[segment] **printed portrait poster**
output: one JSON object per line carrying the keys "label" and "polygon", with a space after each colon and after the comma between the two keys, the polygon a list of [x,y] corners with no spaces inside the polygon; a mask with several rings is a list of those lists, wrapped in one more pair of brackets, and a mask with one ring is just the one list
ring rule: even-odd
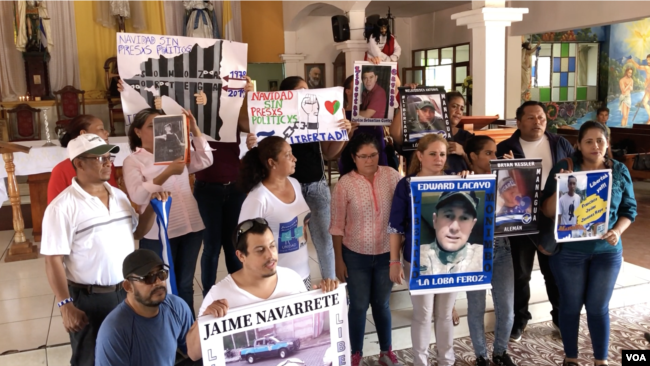
{"label": "printed portrait poster", "polygon": [[611,190],[611,170],[598,170],[594,171],[556,174],[557,188],[555,234],[556,242],[564,242],[590,240],[599,238],[608,231]]}
{"label": "printed portrait poster", "polygon": [[346,289],[345,284],[340,284],[336,290],[327,293],[317,290],[229,310],[227,315],[221,319],[209,315],[199,318],[199,328],[204,366],[216,366],[254,364],[265,365],[280,365],[288,361],[287,365],[320,365],[347,366],[351,364],[351,355],[349,342]]}
{"label": "printed portrait poster", "polygon": [[119,76],[123,80],[124,90],[121,95],[121,99],[127,127],[131,124],[136,113],[143,109],[155,107],[154,98],[160,96],[163,111],[167,114],[182,114],[182,108],[190,111],[195,117],[200,130],[217,141],[226,142],[237,142],[237,121],[245,93],[247,58],[247,44],[215,39],[129,33],[117,33],[117,59]]}
{"label": "printed portrait poster", "polygon": [[403,138],[402,151],[411,151],[417,149],[418,140],[427,134],[435,133],[443,135],[448,140],[452,139],[451,126],[449,120],[447,107],[444,91],[440,91],[438,87],[423,87],[414,89],[401,87],[399,93],[401,99],[402,111],[402,124]]}
{"label": "printed portrait poster", "polygon": [[154,142],[153,140],[154,158],[154,165],[161,165],[169,164],[178,159],[182,159],[188,163],[190,145],[189,140],[187,124],[187,118],[183,115],[164,115],[153,118]]}
{"label": "printed portrait poster", "polygon": [[412,177],[410,181],[412,202],[412,218],[413,238],[411,270],[409,286],[410,292],[414,295],[463,291],[471,291],[491,288],[495,201],[495,176],[491,174],[485,175],[474,175],[464,179],[458,176]]}
{"label": "printed portrait poster", "polygon": [[393,62],[383,62],[377,65],[363,61],[356,61],[354,65],[354,81],[352,113],[352,122],[358,122],[362,126],[391,125],[393,118],[395,109],[398,105],[395,93],[396,80],[397,74],[397,63]]}
{"label": "printed portrait poster", "polygon": [[269,136],[281,136],[290,144],[295,144],[322,141],[348,141],[348,136],[346,130],[339,127],[345,117],[343,106],[343,87],[338,87],[329,88],[267,92],[254,92],[248,94],[247,104],[250,127],[250,131],[257,135],[258,141]]}
{"label": "printed portrait poster", "polygon": [[538,216],[540,201],[542,179],[541,175],[542,169],[541,159],[503,159],[491,161],[491,170],[496,176],[496,216],[494,233],[495,237],[502,237],[533,234],[538,233]]}

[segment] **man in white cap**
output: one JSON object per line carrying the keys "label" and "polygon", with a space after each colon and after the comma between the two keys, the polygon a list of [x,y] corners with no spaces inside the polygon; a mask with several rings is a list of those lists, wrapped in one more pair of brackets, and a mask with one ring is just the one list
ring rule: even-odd
{"label": "man in white cap", "polygon": [[[46,272],[66,329],[70,334],[72,350],[71,365],[95,365],[95,341],[102,321],[126,296],[121,284],[124,278],[122,274],[122,264],[127,255],[134,251],[134,237],[139,238],[149,231],[156,216],[149,207],[139,220],[126,194],[108,184],[113,158],[111,154],[119,151],[119,146],[109,145],[100,137],[94,134],[83,134],[68,143],[67,152],[77,174],[71,185],[59,194],[48,206],[44,214],[41,253],[45,256]],[[155,196],[166,201],[167,193]]]}

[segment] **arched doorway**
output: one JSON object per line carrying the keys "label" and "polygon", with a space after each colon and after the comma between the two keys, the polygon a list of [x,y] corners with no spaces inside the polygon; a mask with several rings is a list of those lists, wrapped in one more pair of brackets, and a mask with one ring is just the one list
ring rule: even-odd
{"label": "arched doorway", "polygon": [[334,86],[344,86],[344,83],[347,76],[346,73],[346,60],[345,55],[342,51],[336,58],[333,65],[334,72],[333,79]]}

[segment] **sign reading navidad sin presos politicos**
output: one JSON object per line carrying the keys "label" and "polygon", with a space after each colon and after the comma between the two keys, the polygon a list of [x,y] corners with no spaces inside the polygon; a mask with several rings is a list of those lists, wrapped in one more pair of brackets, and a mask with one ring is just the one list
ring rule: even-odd
{"label": "sign reading navidad sin presos politicos", "polygon": [[330,88],[305,90],[305,89],[282,91],[248,93],[248,112],[251,132],[255,134],[259,140],[271,136],[278,136],[283,138],[290,144],[294,144],[324,141],[348,141],[347,131],[342,126],[343,119],[345,118],[343,108],[343,87],[338,87]]}

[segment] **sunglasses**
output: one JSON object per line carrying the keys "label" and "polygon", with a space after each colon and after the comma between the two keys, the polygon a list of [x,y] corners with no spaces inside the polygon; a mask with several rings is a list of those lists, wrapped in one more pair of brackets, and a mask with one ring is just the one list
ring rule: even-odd
{"label": "sunglasses", "polygon": [[256,223],[268,226],[268,222],[265,219],[261,218],[256,218],[254,219],[250,219],[242,222],[239,226],[236,237],[236,242],[239,242],[240,237],[254,226],[254,223]]}
{"label": "sunglasses", "polygon": [[151,285],[155,283],[157,279],[163,281],[167,280],[168,276],[168,270],[164,269],[163,269],[159,271],[158,272],[149,274],[145,276],[132,276],[128,278],[129,280],[142,282],[148,285]]}

